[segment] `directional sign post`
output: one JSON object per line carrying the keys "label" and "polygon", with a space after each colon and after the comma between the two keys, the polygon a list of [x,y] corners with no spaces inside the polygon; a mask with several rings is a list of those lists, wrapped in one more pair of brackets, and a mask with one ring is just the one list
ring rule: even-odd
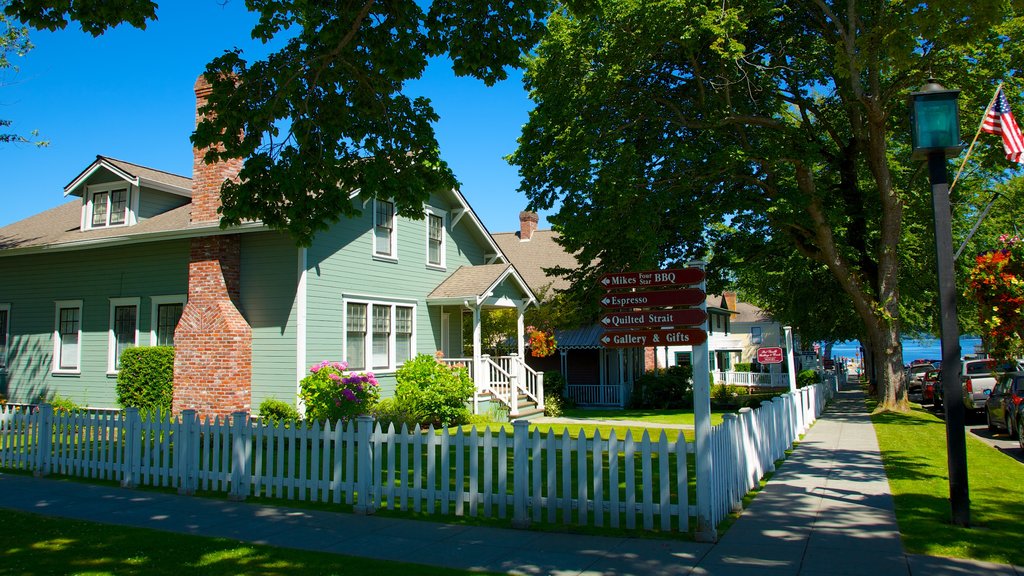
{"label": "directional sign post", "polygon": [[598,301],[604,308],[643,308],[663,306],[692,306],[697,305],[704,301],[706,297],[704,291],[698,288],[681,288],[683,289],[642,292],[616,293],[608,293]]}
{"label": "directional sign post", "polygon": [[704,343],[707,339],[706,331],[699,329],[664,329],[662,330],[640,330],[608,331],[604,332],[600,339],[602,346],[608,348],[620,348],[676,345],[681,346],[689,345],[694,346]]}
{"label": "directional sign post", "polygon": [[702,282],[705,278],[705,272],[698,268],[684,268],[680,269],[654,270],[635,272],[627,272],[606,274],[601,277],[598,282],[605,290],[692,285]]}
{"label": "directional sign post", "polygon": [[624,312],[614,312],[603,315],[600,320],[601,325],[606,328],[660,328],[672,326],[698,326],[707,319],[707,313],[694,307],[689,309],[646,311]]}

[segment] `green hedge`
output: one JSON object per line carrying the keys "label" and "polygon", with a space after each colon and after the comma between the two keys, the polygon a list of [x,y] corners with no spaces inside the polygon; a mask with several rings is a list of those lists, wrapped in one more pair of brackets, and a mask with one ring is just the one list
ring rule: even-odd
{"label": "green hedge", "polygon": [[475,386],[464,367],[450,367],[439,362],[431,355],[421,354],[401,366],[396,373],[397,382],[395,400],[401,412],[413,415],[414,420],[424,425],[449,426],[466,424],[470,418],[470,412],[467,406],[475,391]]}
{"label": "green hedge", "polygon": [[173,391],[174,348],[169,346],[155,346],[151,347],[134,347],[124,350],[121,355],[121,366],[117,378],[116,390],[118,403],[125,407],[135,407],[141,410],[170,411],[172,405]]}

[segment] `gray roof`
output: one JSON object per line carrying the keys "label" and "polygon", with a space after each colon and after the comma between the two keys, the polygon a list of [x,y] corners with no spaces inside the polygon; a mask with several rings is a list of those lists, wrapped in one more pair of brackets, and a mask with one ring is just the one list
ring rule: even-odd
{"label": "gray roof", "polygon": [[97,159],[104,159],[111,164],[128,173],[139,178],[156,182],[191,191],[192,187],[192,179],[187,177],[112,158],[98,155]]}
{"label": "gray roof", "polygon": [[84,231],[80,230],[82,202],[79,198],[59,206],[11,224],[0,229],[0,251],[21,248],[26,248],[83,243],[100,239],[188,229],[191,205],[187,204],[150,218],[139,221],[136,225],[105,228]]}
{"label": "gray roof", "polygon": [[732,317],[731,322],[735,323],[739,322],[752,323],[770,323],[774,321],[768,313],[753,304],[738,301],[736,306],[738,314]]}
{"label": "gray roof", "polygon": [[600,338],[605,330],[598,324],[591,325],[567,330],[555,330],[555,337],[558,349],[586,349],[601,348]]}
{"label": "gray roof", "polygon": [[544,268],[562,267],[575,270],[579,265],[574,256],[557,243],[559,234],[552,230],[535,230],[529,241],[521,241],[519,232],[496,233],[492,235],[501,250],[521,275],[533,292],[537,293],[550,284],[554,290],[565,290],[571,286],[564,277],[549,276],[544,272]]}
{"label": "gray roof", "polygon": [[427,298],[463,298],[483,296],[511,265],[506,263],[472,266],[462,266],[436,287]]}

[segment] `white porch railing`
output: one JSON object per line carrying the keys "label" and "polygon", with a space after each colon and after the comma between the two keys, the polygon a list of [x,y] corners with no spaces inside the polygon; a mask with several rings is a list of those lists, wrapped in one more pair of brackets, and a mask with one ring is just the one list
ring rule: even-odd
{"label": "white porch railing", "polygon": [[731,385],[750,387],[772,387],[783,388],[788,387],[788,376],[784,373],[761,373],[726,371],[713,371],[716,383],[723,383]]}
{"label": "white porch railing", "polygon": [[452,367],[465,367],[468,371],[469,377],[475,381],[474,363],[472,358],[442,358],[437,361]]}
{"label": "white porch railing", "polygon": [[544,409],[543,375],[529,367],[522,358],[517,355],[505,356],[493,358],[484,354],[481,358],[481,374],[482,380],[477,380],[478,393],[489,393],[500,402],[508,406],[510,417],[520,416],[519,403],[519,395],[524,395],[540,409]]}
{"label": "white porch railing", "polygon": [[567,384],[565,388],[566,392],[566,397],[575,403],[586,406],[611,406],[620,407],[624,405],[622,401],[622,387],[618,385],[584,384]]}

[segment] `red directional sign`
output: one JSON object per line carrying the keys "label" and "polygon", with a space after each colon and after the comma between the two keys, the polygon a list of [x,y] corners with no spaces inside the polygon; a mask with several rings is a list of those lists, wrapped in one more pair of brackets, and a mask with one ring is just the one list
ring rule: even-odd
{"label": "red directional sign", "polygon": [[599,340],[602,346],[608,348],[618,348],[681,345],[699,345],[707,341],[707,334],[701,329],[669,329],[665,330],[608,331],[604,332]]}
{"label": "red directional sign", "polygon": [[705,300],[705,294],[702,290],[695,288],[681,288],[683,289],[642,292],[618,293],[605,294],[598,302],[605,308],[643,308],[659,306],[696,306]]}
{"label": "red directional sign", "polygon": [[598,281],[601,286],[607,290],[688,285],[697,284],[704,280],[705,276],[704,271],[698,268],[685,268],[681,269],[654,270],[634,272],[628,272],[605,274]]}
{"label": "red directional sign", "polygon": [[757,350],[757,361],[762,364],[781,364],[784,360],[783,348],[779,347],[762,347]]}
{"label": "red directional sign", "polygon": [[688,309],[626,312],[614,312],[603,315],[600,320],[601,324],[607,328],[659,328],[671,326],[698,326],[707,319],[707,314],[702,310],[695,308]]}

